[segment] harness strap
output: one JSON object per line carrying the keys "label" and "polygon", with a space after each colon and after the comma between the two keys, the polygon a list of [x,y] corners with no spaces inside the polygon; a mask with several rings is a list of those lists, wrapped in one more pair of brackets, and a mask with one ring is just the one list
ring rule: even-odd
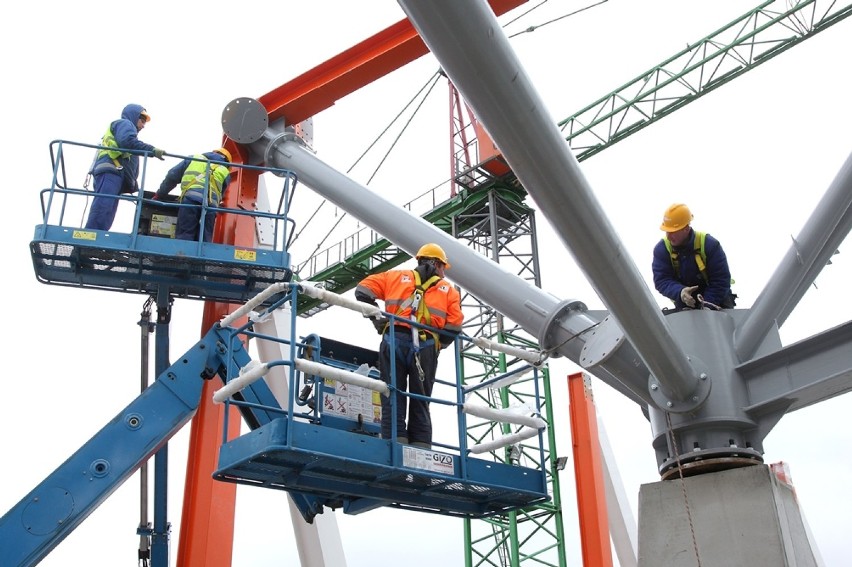
{"label": "harness strap", "polygon": [[[410,314],[409,319],[414,323],[418,323],[422,320],[427,326],[431,326],[431,314],[423,298],[427,290],[441,279],[438,275],[431,276],[426,282],[421,282],[420,275],[416,270],[412,270],[415,283],[415,289],[411,296],[400,304],[398,313],[410,307]],[[436,332],[423,330],[411,325],[414,360],[418,371],[418,376],[422,382],[426,377],[420,362],[419,352],[433,341],[437,351],[440,347],[439,339]],[[426,341],[427,333],[433,337]],[[422,335],[424,342],[422,348],[420,340]]]}
{"label": "harness strap", "polygon": [[[416,286],[411,298],[411,320],[418,322],[422,320],[427,326],[432,326],[431,314],[425,301],[422,300],[427,290],[441,280],[440,276],[434,275],[424,282],[421,283],[419,271],[413,270]],[[433,337],[437,349],[439,344],[439,338],[436,332],[422,330],[419,332],[424,334],[429,333]],[[419,335],[416,328],[412,327],[413,335]],[[419,337],[415,339],[415,346],[418,346]],[[403,308],[406,306],[404,302]]]}
{"label": "harness strap", "polygon": [[[706,271],[705,232],[694,231],[694,244],[695,262],[701,276],[705,283],[710,283]],[[666,248],[670,255],[672,266],[675,274],[679,275],[679,264],[678,253],[673,248],[667,236],[664,236],[664,241]]]}
{"label": "harness strap", "polygon": [[[414,362],[417,370],[418,377],[421,382],[425,380],[425,372],[422,367],[420,360],[420,351],[432,346],[435,344],[432,338],[427,339],[421,343],[416,330],[412,328],[413,330],[411,347],[405,355],[405,361],[406,365],[410,365],[412,361]],[[391,341],[387,333],[383,335],[382,341]],[[400,352],[397,348],[395,356],[399,356]]]}

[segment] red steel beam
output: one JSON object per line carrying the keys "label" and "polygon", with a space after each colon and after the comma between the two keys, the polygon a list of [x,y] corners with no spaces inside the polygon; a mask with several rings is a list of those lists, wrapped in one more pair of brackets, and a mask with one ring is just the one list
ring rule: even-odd
{"label": "red steel beam", "polygon": [[[426,54],[428,49],[409,20],[404,19],[398,22],[268,93],[259,99],[268,113],[270,123],[284,116],[287,125],[296,124],[334,105],[336,101]],[[496,15],[501,15],[522,4],[528,0],[490,0],[489,4]]]}

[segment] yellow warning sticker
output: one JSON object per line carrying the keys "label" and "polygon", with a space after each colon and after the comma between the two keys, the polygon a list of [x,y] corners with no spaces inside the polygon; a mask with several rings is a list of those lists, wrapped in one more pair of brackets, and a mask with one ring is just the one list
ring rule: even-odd
{"label": "yellow warning sticker", "polygon": [[81,230],[74,230],[72,234],[72,238],[75,239],[95,241],[97,234],[96,232]]}
{"label": "yellow warning sticker", "polygon": [[255,250],[247,250],[235,249],[234,256],[236,260],[255,262],[257,258],[257,254]]}
{"label": "yellow warning sticker", "polygon": [[165,236],[171,238],[175,238],[177,217],[159,214],[152,214],[150,223],[149,234],[154,235]]}

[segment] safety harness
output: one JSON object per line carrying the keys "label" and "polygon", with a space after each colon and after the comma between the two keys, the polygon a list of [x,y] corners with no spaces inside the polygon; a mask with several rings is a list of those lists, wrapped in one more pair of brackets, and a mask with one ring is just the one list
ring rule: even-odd
{"label": "safety harness", "polygon": [[101,145],[117,149],[109,149],[111,150],[101,149],[97,154],[97,158],[107,155],[118,170],[122,169],[118,158],[124,159],[129,158],[131,154],[127,152],[118,151],[117,148],[119,147],[111,129],[112,125],[111,123],[102,139]]}
{"label": "safety harness", "polygon": [[[705,244],[706,232],[694,231],[694,245],[695,261],[701,276],[705,283],[710,283],[706,271],[706,259]],[[667,251],[669,252],[673,269],[676,275],[680,275],[679,266],[678,253],[673,249],[667,235],[664,240]]]}
{"label": "safety harness", "polygon": [[[431,314],[423,298],[427,290],[443,278],[437,275],[432,276],[424,282],[421,282],[420,273],[413,269],[415,288],[411,296],[400,305],[399,313],[410,307],[410,320],[415,323],[423,322],[426,326],[431,326]],[[418,372],[419,379],[423,381],[425,377],[420,361],[420,349],[429,346],[429,342],[426,338],[429,333],[436,349],[440,348],[438,335],[435,331],[419,329],[413,325],[411,327],[414,359]],[[425,342],[422,347],[420,342],[422,338]]]}
{"label": "safety harness", "polygon": [[[118,159],[126,159],[132,155],[128,152],[118,151],[118,144],[112,132],[112,124],[110,124],[102,138],[101,145],[111,149],[100,149],[96,151],[84,182],[84,188],[88,189],[92,176],[95,172],[95,169],[99,159],[104,156],[109,157],[112,165],[116,171],[121,171],[123,167]],[[98,166],[99,169],[105,169],[109,166],[103,163],[103,167]]]}
{"label": "safety harness", "polygon": [[222,198],[224,182],[229,173],[229,169],[222,165],[210,162],[202,155],[194,155],[192,160],[186,169],[182,177],[180,199],[183,200],[188,192],[192,191],[197,193],[203,197],[205,188],[209,189],[207,193],[207,203],[218,206]]}
{"label": "safety harness", "polygon": [[[705,284],[709,284],[709,280],[706,269],[706,257],[705,246],[706,232],[694,231],[694,249],[696,265]],[[664,237],[664,243],[670,255],[671,261],[675,274],[679,277],[679,266],[678,253],[672,249],[672,246],[667,237]],[[722,307],[729,308],[733,308],[735,305],[736,294],[731,293],[723,302]],[[702,304],[708,305],[718,310],[720,307],[705,301],[699,293],[698,298]],[[732,277],[730,283],[734,285],[735,281]]]}

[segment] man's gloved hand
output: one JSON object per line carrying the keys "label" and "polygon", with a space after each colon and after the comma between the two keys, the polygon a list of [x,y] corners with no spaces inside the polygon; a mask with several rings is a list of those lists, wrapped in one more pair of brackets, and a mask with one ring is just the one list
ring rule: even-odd
{"label": "man's gloved hand", "polygon": [[681,301],[687,306],[691,308],[696,308],[696,301],[692,294],[698,289],[698,286],[691,286],[689,287],[685,287],[681,290],[680,295]]}
{"label": "man's gloved hand", "polygon": [[385,329],[388,324],[388,318],[381,316],[378,318],[370,318],[370,319],[378,334],[382,335]]}
{"label": "man's gloved hand", "polygon": [[165,150],[159,148],[155,148],[154,147],[153,152],[154,157],[160,160],[164,160],[164,158]]}
{"label": "man's gloved hand", "polygon": [[151,198],[151,199],[155,201],[159,201],[160,199],[159,195],[155,193]]}

